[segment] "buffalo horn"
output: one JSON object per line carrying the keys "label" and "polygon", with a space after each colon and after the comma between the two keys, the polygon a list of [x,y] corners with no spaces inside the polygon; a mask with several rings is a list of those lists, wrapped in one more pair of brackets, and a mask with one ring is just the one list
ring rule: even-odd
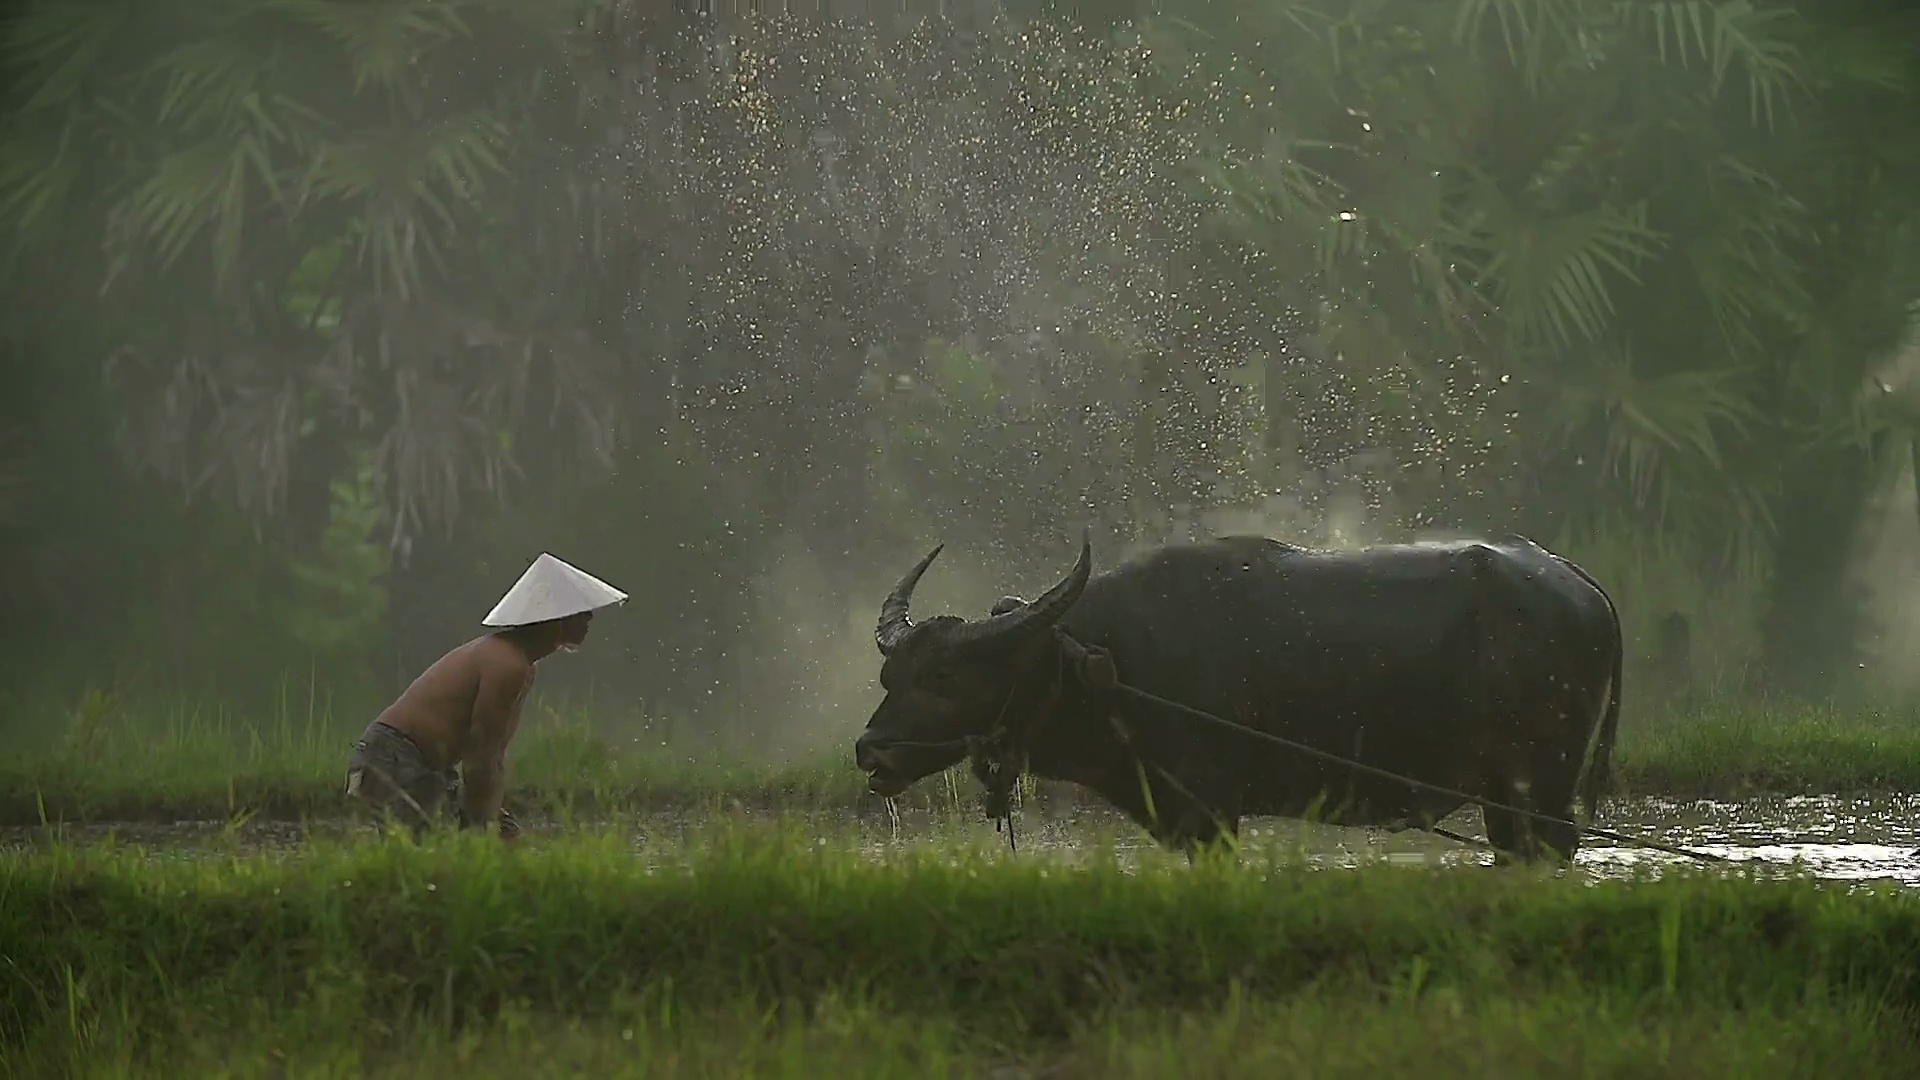
{"label": "buffalo horn", "polygon": [[936,546],[901,578],[881,606],[874,639],[882,656],[889,656],[913,626],[910,617],[912,595],[918,582],[945,545],[941,544]]}
{"label": "buffalo horn", "polygon": [[1074,566],[1062,580],[1032,602],[982,620],[969,622],[955,629],[945,642],[956,648],[964,648],[1015,637],[1030,631],[1047,628],[1060,619],[1078,598],[1089,578],[1091,569],[1090,539],[1083,533],[1082,549]]}

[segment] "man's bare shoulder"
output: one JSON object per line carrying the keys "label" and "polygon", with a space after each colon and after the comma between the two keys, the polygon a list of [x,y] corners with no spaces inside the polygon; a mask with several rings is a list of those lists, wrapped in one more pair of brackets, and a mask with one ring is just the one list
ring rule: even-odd
{"label": "man's bare shoulder", "polygon": [[450,649],[428,667],[416,681],[419,686],[448,690],[461,685],[471,687],[485,680],[524,678],[531,666],[524,652],[510,642],[488,634],[470,640]]}
{"label": "man's bare shoulder", "polygon": [[489,634],[475,639],[460,648],[470,650],[473,661],[478,669],[495,678],[524,678],[532,673],[533,665],[525,651],[516,644],[497,635]]}

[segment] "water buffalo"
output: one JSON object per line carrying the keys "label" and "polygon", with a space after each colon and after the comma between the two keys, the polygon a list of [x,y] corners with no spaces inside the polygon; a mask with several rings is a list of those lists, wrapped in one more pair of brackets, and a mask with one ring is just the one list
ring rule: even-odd
{"label": "water buffalo", "polygon": [[936,547],[905,574],[882,605],[876,631],[884,696],[854,748],[873,793],[890,797],[964,759],[989,734],[1013,746],[1014,767],[1086,787],[1116,806],[1167,847],[1189,854],[1237,832],[1242,815],[1305,817],[1351,827],[1427,828],[1467,803],[1270,744],[1123,692],[1134,689],[1391,772],[1557,819],[1487,810],[1487,832],[1500,860],[1572,859],[1580,838],[1572,822],[1576,789],[1591,813],[1604,789],[1619,707],[1623,633],[1611,599],[1585,571],[1524,538],[1383,546],[1344,553],[1306,549],[1262,537],[1236,536],[1160,547],[1095,577],[1088,543],[1066,577],[1034,601],[1003,600],[982,620],[943,615],[915,624],[909,614],[914,588],[942,548]]}

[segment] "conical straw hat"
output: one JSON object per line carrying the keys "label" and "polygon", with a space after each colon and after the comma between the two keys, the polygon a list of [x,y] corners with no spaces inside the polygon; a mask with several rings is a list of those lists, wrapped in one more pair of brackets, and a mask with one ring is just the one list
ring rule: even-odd
{"label": "conical straw hat", "polygon": [[557,619],[622,603],[628,598],[627,594],[549,554],[543,552],[483,620],[483,626],[516,627]]}

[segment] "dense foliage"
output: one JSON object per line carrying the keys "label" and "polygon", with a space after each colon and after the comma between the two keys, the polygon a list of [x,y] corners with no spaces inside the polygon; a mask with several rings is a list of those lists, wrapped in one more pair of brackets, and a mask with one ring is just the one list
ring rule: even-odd
{"label": "dense foliage", "polygon": [[496,592],[541,548],[588,565],[635,595],[587,673],[616,694],[674,710],[753,707],[837,693],[850,677],[793,645],[814,635],[858,642],[875,591],[936,533],[974,556],[969,604],[1050,579],[1083,523],[1100,527],[1102,557],[1181,528],[1177,516],[1235,511],[1300,539],[1458,528],[1524,530],[1592,562],[1618,592],[1636,630],[1678,607],[1789,689],[1826,691],[1849,669],[1863,626],[1844,585],[1853,526],[1908,447],[1912,393],[1887,366],[1911,325],[1920,146],[1915,17],[1884,1],[1251,0],[1109,11],[1109,24],[1071,26],[1047,9],[887,22],[700,17],[610,0],[216,0],[190,5],[44,0],[6,17],[10,106],[0,167],[12,373],[0,414],[0,542],[23,572],[5,599],[11,626],[54,622],[16,662],[83,664],[84,679],[204,680],[318,664],[373,688],[404,677],[472,626]]}

